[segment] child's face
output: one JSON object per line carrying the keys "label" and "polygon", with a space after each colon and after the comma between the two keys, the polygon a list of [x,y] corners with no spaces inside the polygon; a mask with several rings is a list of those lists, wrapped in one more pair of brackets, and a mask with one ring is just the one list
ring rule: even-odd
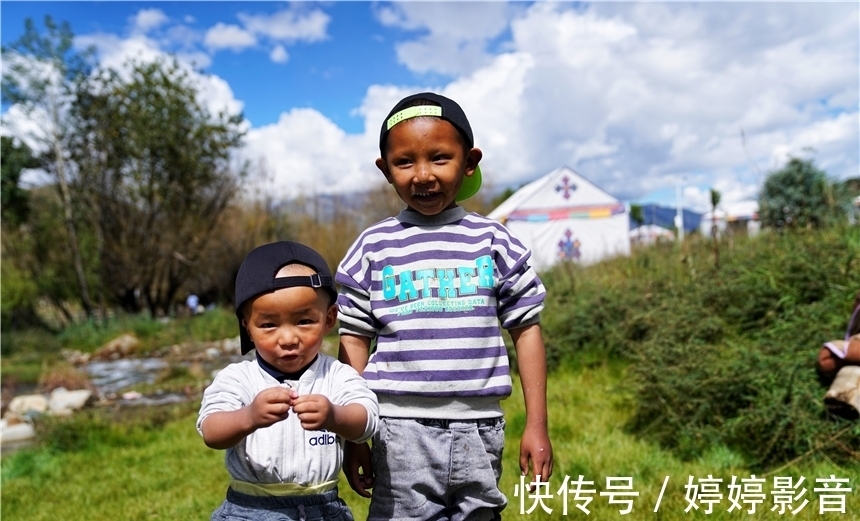
{"label": "child's face", "polygon": [[471,176],[481,158],[481,151],[476,148],[466,150],[461,136],[455,127],[445,120],[434,117],[417,117],[398,124],[392,128],[387,137],[386,157],[376,160],[377,167],[382,171],[389,183],[393,184],[398,196],[413,210],[425,215],[435,215],[445,210],[456,206],[456,197],[464,176]]}
{"label": "child's face", "polygon": [[[246,312],[243,323],[259,355],[267,362],[279,370],[286,373],[296,372],[311,362],[319,351],[325,334],[334,326],[337,315],[336,306],[330,305],[324,291],[308,287],[289,287],[261,295],[254,299]],[[308,268],[309,274],[315,273]]]}

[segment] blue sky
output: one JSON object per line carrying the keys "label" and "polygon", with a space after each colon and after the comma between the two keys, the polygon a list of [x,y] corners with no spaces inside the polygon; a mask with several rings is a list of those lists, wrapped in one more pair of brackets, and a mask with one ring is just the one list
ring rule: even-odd
{"label": "blue sky", "polygon": [[[120,67],[131,56],[151,59],[170,52],[194,69],[203,98],[210,107],[243,112],[249,133],[241,154],[252,161],[265,192],[280,195],[354,191],[382,181],[374,166],[377,134],[383,116],[400,97],[422,90],[435,90],[458,100],[470,117],[490,190],[520,185],[565,164],[624,201],[674,203],[677,185],[682,184],[685,206],[706,210],[709,188],[719,189],[726,205],[754,198],[765,172],[781,167],[790,156],[810,157],[833,178],[857,177],[860,166],[860,14],[857,3],[601,2],[592,3],[416,2],[4,2],[0,6],[3,44],[18,39],[28,16],[40,24],[45,13],[71,23],[79,46],[95,45],[103,67]],[[2,131],[26,139],[34,130],[14,107],[4,109]]]}

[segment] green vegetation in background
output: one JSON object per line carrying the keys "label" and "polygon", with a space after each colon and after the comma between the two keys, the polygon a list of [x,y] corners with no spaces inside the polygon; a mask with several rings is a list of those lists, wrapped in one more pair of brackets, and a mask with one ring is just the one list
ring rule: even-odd
{"label": "green vegetation in background", "polygon": [[[814,358],[820,343],[843,335],[853,298],[860,285],[860,229],[853,227],[784,234],[764,234],[751,240],[739,237],[721,239],[721,269],[715,270],[709,240],[689,240],[682,246],[664,244],[635,250],[633,255],[586,268],[564,264],[541,276],[549,289],[547,305],[542,317],[550,367],[588,367],[604,363],[607,357],[634,361],[626,381],[633,411],[628,429],[694,460],[715,446],[726,446],[755,469],[770,468],[799,457],[814,459],[828,457],[840,462],[856,459],[859,435],[856,426],[825,418],[821,400],[823,391],[814,374]],[[132,332],[142,340],[142,354],[191,339],[218,340],[235,336],[235,319],[231,310],[217,309],[195,317],[162,321],[124,315],[103,324],[92,321],[71,326],[56,336],[37,330],[14,331],[3,334],[2,376],[5,381],[36,382],[44,370],[57,363],[62,347],[89,352],[122,333]]]}
{"label": "green vegetation in background", "polygon": [[37,328],[4,332],[1,338],[3,355],[0,359],[0,377],[5,381],[12,379],[18,383],[36,383],[43,372],[64,364],[60,353],[62,349],[75,350],[90,354],[106,343],[125,333],[134,334],[141,342],[138,355],[142,356],[155,354],[165,347],[191,341],[217,341],[238,336],[236,317],[233,311],[225,308],[215,308],[195,316],[156,320],[144,315],[120,315],[104,321],[91,320],[74,324],[56,334]]}
{"label": "green vegetation in background", "polygon": [[[212,114],[205,107],[189,75],[171,58],[145,63],[132,59],[118,67],[99,67],[95,51],[75,49],[71,25],[45,17],[42,28],[28,18],[20,38],[3,46],[2,100],[26,113],[46,116],[38,131],[10,129],[19,138],[39,143],[39,149],[50,151],[34,155],[4,140],[3,167],[3,204],[21,203],[3,214],[3,256],[39,286],[39,297],[46,299],[64,314],[65,324],[80,319],[72,308],[88,319],[109,315],[114,308],[136,313],[146,309],[152,316],[168,316],[187,293],[217,292],[234,261],[228,252],[235,251],[222,235],[227,212],[248,167],[233,157],[243,141],[242,114]],[[21,169],[37,165],[45,171],[52,183],[27,191],[20,186]],[[22,309],[4,306],[4,332],[8,329],[6,317]],[[46,66],[56,74],[45,75]]]}
{"label": "green vegetation in background", "polygon": [[817,168],[811,160],[791,158],[784,167],[769,174],[759,196],[759,216],[763,226],[781,229],[819,228],[844,223],[846,214],[851,211],[850,195],[848,183],[831,182],[824,171]]}
{"label": "green vegetation in background", "polygon": [[690,460],[699,457],[715,446],[727,446],[753,468],[768,469],[796,458],[830,458],[838,462],[857,462],[860,451],[860,425],[825,417],[822,399],[824,391],[815,374],[815,359],[822,342],[843,337],[855,295],[860,289],[860,227],[838,227],[821,230],[800,230],[795,233],[765,233],[755,238],[723,237],[718,270],[707,240],[689,240],[680,248],[669,243],[636,250],[632,256],[586,268],[562,265],[543,275],[549,294],[543,321],[551,367],[598,362],[608,356],[632,360],[629,383],[636,406],[627,427]]}
{"label": "green vegetation in background", "polygon": [[17,142],[10,136],[0,136],[0,157],[2,157],[2,166],[0,166],[0,192],[3,196],[0,200],[0,211],[3,221],[13,226],[26,222],[30,212],[28,191],[20,186],[20,177],[24,169],[35,168],[39,166],[30,149],[26,144]]}

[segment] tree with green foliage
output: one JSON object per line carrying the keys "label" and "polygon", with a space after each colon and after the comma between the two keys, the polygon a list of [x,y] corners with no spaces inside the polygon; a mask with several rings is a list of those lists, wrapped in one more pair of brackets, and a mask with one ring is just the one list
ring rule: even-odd
{"label": "tree with green foliage", "polygon": [[829,181],[825,172],[817,168],[811,160],[792,158],[782,169],[773,172],[767,177],[759,196],[759,217],[763,226],[778,228],[818,228],[846,221],[846,193],[840,186]]}
{"label": "tree with green foliage", "polygon": [[18,251],[21,246],[23,231],[20,227],[31,217],[30,193],[19,185],[23,169],[39,167],[39,163],[33,156],[29,147],[22,143],[16,143],[14,139],[4,135],[0,139],[0,164],[2,164],[2,207],[2,241],[3,245],[2,268],[2,285],[0,285],[0,313],[2,329],[7,332],[11,327],[37,325],[42,326],[33,305],[38,293],[38,288],[34,277],[16,261],[21,261]]}
{"label": "tree with green foliage", "polygon": [[[73,33],[68,22],[57,24],[49,15],[44,18],[45,33],[41,33],[31,19],[25,20],[25,32],[18,40],[2,48],[3,73],[2,78],[2,103],[11,105],[30,121],[39,123],[35,127],[11,128],[12,132],[19,132],[40,146],[41,166],[55,178],[60,196],[68,246],[76,277],[80,301],[88,317],[93,315],[94,308],[81,251],[74,208],[81,202],[75,198],[71,186],[72,170],[67,160],[68,152],[65,141],[70,129],[68,109],[75,96],[75,83],[87,75],[89,69],[87,61],[90,52],[78,53],[73,46]],[[4,125],[9,127],[9,119],[4,117]]]}
{"label": "tree with green foliage", "polygon": [[644,224],[644,220],[643,209],[641,205],[637,204],[630,204],[630,217],[633,221],[637,223],[637,226],[641,226]]}
{"label": "tree with green foliage", "polygon": [[711,187],[710,191],[710,195],[712,223],[711,230],[712,240],[715,259],[715,269],[719,270],[719,251],[717,221],[717,208],[721,200],[721,193]]}
{"label": "tree with green foliage", "polygon": [[0,141],[0,162],[2,173],[0,177],[0,189],[2,189],[2,202],[0,206],[4,226],[17,227],[28,219],[29,209],[28,192],[20,186],[20,179],[23,169],[37,168],[40,164],[33,155],[29,147],[22,143],[16,143],[14,139],[8,136],[1,136]]}
{"label": "tree with green foliage", "polygon": [[0,286],[0,327],[5,332],[14,327],[31,326],[42,326],[33,306],[38,290],[35,283],[26,273],[15,266],[5,255],[0,261],[0,276],[3,282]]}
{"label": "tree with green foliage", "polygon": [[637,204],[630,204],[630,217],[637,225],[637,232],[640,245],[642,240],[641,235],[641,227],[644,223],[644,218],[643,209],[641,205]]}
{"label": "tree with green foliage", "polygon": [[712,211],[712,221],[713,219],[712,228],[712,235],[716,236],[716,214],[717,208],[721,201],[721,193],[711,187],[710,192],[710,200]]}
{"label": "tree with green foliage", "polygon": [[129,62],[125,71],[103,70],[82,83],[72,109],[77,123],[71,146],[72,157],[78,168],[79,182],[88,195],[98,238],[100,276],[103,286],[124,309],[135,312],[145,308],[154,316],[167,313],[184,283],[206,266],[217,265],[217,260],[202,257],[214,235],[223,213],[236,192],[238,180],[244,175],[245,165],[233,165],[232,153],[240,145],[244,135],[242,115],[212,114],[200,104],[196,88],[189,76],[175,61],[158,60],[150,63]]}

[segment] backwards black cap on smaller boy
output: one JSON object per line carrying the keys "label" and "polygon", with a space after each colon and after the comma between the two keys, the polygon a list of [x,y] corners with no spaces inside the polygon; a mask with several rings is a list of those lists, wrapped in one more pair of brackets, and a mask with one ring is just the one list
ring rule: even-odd
{"label": "backwards black cap on smaller boy", "polygon": [[[396,104],[383,122],[381,129],[379,143],[381,157],[385,159],[385,146],[389,131],[399,123],[415,117],[434,116],[450,122],[464,137],[468,148],[474,148],[474,140],[472,130],[464,111],[456,102],[444,96],[430,92],[424,92],[405,97]],[[472,176],[464,177],[462,185],[456,196],[456,201],[462,201],[474,195],[479,189],[482,183],[482,174],[479,166],[477,166]],[[436,105],[409,105],[417,100],[428,100]]]}
{"label": "backwards black cap on smaller boy", "polygon": [[[334,303],[337,297],[333,278],[326,262],[315,250],[298,243],[287,241],[281,241],[260,246],[251,251],[243,261],[236,276],[235,293],[235,310],[239,322],[241,349],[243,355],[252,350],[254,346],[246,329],[242,324],[243,319],[242,310],[244,303],[259,295],[290,287],[305,287],[322,288],[328,291]],[[317,272],[313,275],[276,277],[279,270],[287,264],[303,264]]]}

